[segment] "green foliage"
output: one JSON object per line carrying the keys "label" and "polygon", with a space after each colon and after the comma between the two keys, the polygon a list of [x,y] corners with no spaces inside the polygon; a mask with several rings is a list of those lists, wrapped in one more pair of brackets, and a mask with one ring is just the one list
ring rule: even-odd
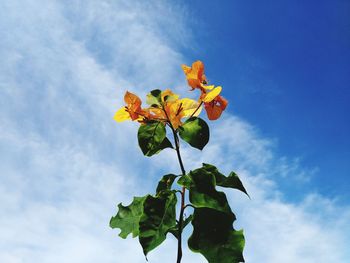
{"label": "green foliage", "polygon": [[189,248],[195,252],[199,252],[207,259],[209,263],[232,263],[245,262],[242,254],[245,242],[242,230],[238,231],[234,230],[232,224],[236,217],[232,214],[224,213],[214,209],[206,208],[195,208],[194,215],[192,222],[193,228],[193,232],[188,241]]}
{"label": "green foliage", "polygon": [[[200,253],[211,263],[233,263],[244,262],[243,251],[245,241],[242,230],[237,232],[232,226],[236,218],[230,207],[225,193],[217,190],[217,186],[225,188],[237,189],[249,196],[245,188],[236,173],[232,172],[227,176],[221,173],[215,166],[204,163],[202,167],[186,173],[180,151],[180,142],[179,137],[193,147],[202,151],[209,141],[210,135],[208,124],[200,117],[193,117],[203,104],[209,120],[217,120],[229,102],[221,96],[222,86],[208,85],[204,72],[204,64],[200,61],[196,61],[191,66],[181,65],[188,83],[193,90],[200,89],[198,101],[187,98],[180,99],[179,95],[175,94],[169,89],[162,91],[158,89],[152,90],[147,96],[146,103],[151,107],[143,108],[141,99],[136,95],[128,91],[124,95],[125,106],[119,109],[114,116],[114,120],[121,122],[128,120],[138,121],[140,125],[138,132],[138,142],[144,156],[152,156],[167,148],[173,148],[176,152],[182,174],[180,176],[173,174],[165,174],[158,183],[155,195],[147,195],[143,197],[135,197],[130,205],[126,206],[119,204],[117,215],[111,218],[109,227],[122,229],[119,236],[125,239],[130,233],[134,237],[138,236],[145,256],[151,251],[160,245],[166,238],[169,232],[179,241],[177,262],[181,263],[182,253],[182,234],[185,227],[191,222],[194,230],[188,241],[189,248],[193,251]],[[168,125],[174,137],[174,148],[166,135],[166,129]],[[177,196],[181,197],[178,221],[176,218]],[[173,184],[178,177],[177,183],[181,186],[181,191],[174,189]],[[189,202],[187,205],[187,189],[189,194]],[[188,206],[193,214],[187,211]]]}
{"label": "green foliage", "polygon": [[157,89],[156,90],[152,90],[148,95],[147,93],[146,102],[147,104],[153,107],[160,107],[161,105],[161,90]]}
{"label": "green foliage", "polygon": [[204,207],[213,209],[227,213],[231,213],[231,210],[228,204],[226,196],[223,192],[220,192],[215,189],[216,184],[214,175],[203,168],[200,168],[190,172],[186,179],[188,181],[185,186],[189,191],[189,199],[192,205],[198,208]]}
{"label": "green foliage", "polygon": [[156,189],[156,193],[158,194],[162,191],[166,190],[170,190],[172,185],[174,181],[177,176],[178,175],[170,174],[166,174],[168,175],[164,175],[161,180],[160,180]]}
{"label": "green foliage", "polygon": [[145,156],[151,156],[158,153],[162,150],[166,148],[172,148],[172,145],[168,138],[166,138],[166,131],[164,123],[155,121],[150,121],[152,122],[148,122],[143,125],[141,125],[138,131],[138,139],[139,145],[142,151]]}
{"label": "green foliage", "polygon": [[[189,191],[189,205],[194,208],[194,213],[185,218],[181,218],[181,231],[179,231],[180,222],[176,221],[176,208],[177,200],[176,191],[172,189],[173,183],[178,176],[173,174],[164,175],[158,183],[155,196],[149,195],[142,197],[135,197],[130,205],[126,206],[118,204],[118,214],[110,219],[110,228],[121,228],[119,236],[125,239],[130,233],[134,237],[138,236],[145,256],[151,251],[160,245],[166,238],[168,233],[173,234],[175,238],[180,239],[180,235],[185,227],[192,221],[193,232],[188,241],[189,248],[193,251],[200,253],[211,263],[233,263],[244,262],[243,256],[244,240],[243,231],[236,231],[232,226],[236,218],[229,205],[225,193],[217,190],[216,186],[235,189],[241,191],[249,196],[245,188],[236,173],[232,172],[227,176],[223,174],[213,165],[204,163],[203,166],[179,177],[177,183]],[[166,127],[163,122],[149,121],[141,125],[138,131],[138,140],[140,148],[145,156],[151,156],[168,147],[174,148],[166,136]],[[178,135],[185,141],[195,148],[202,150],[209,141],[209,128],[205,121],[196,117],[190,117],[177,131],[173,129],[175,138],[176,150],[180,157]],[[147,97],[147,102],[154,107],[162,107],[161,90],[153,90]],[[180,209],[183,213],[184,206]],[[162,100],[172,99],[171,97]]]}
{"label": "green foliage", "polygon": [[179,136],[185,141],[191,145],[191,146],[200,150],[202,150],[208,142],[209,140],[209,128],[206,122],[200,118],[196,117],[192,117],[187,120],[183,125],[179,127]]}
{"label": "green foliage", "polygon": [[244,193],[249,197],[249,195],[246,190],[241,181],[236,173],[232,171],[229,175],[228,177],[227,177],[218,171],[218,169],[214,166],[210,164],[207,164],[203,163],[203,169],[211,173],[215,176],[216,180],[216,185],[235,189],[242,191]]}
{"label": "green foliage", "polygon": [[[178,239],[179,228],[179,224],[177,223],[175,227],[172,228],[168,231],[171,233]],[[182,230],[192,221],[193,217],[192,213],[191,215],[184,219],[182,225]]]}
{"label": "green foliage", "polygon": [[176,215],[175,211],[177,199],[175,193],[172,191],[162,191],[155,197],[148,195],[144,203],[143,212],[140,220],[139,227],[139,240],[142,247],[145,255],[152,250],[162,243],[166,238],[167,233],[176,225]]}
{"label": "green foliage", "polygon": [[143,210],[143,204],[147,196],[144,197],[134,197],[132,203],[128,206],[124,206],[120,203],[118,206],[118,211],[117,215],[111,218],[110,223],[110,228],[120,228],[121,230],[119,236],[125,239],[131,232],[133,237],[135,237],[139,234],[139,223]]}

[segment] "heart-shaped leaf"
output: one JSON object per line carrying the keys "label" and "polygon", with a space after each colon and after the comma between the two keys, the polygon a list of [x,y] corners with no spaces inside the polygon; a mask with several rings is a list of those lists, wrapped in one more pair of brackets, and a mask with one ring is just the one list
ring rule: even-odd
{"label": "heart-shaped leaf", "polygon": [[181,126],[179,128],[179,134],[181,138],[192,146],[193,147],[202,150],[208,142],[209,140],[209,128],[206,122],[200,118],[196,117],[191,117]]}
{"label": "heart-shaped leaf", "polygon": [[161,122],[151,121],[141,125],[138,131],[138,139],[139,145],[142,151],[145,156],[151,156],[158,153],[162,150],[166,148],[172,148],[171,142],[166,137],[166,133],[165,124]]}
{"label": "heart-shaped leaf", "polygon": [[189,248],[193,251],[201,253],[208,261],[210,263],[235,263],[244,262],[243,254],[242,254],[245,242],[242,230],[237,232],[232,225],[235,219],[234,214],[223,213],[214,209],[206,208],[195,208],[192,222],[193,228],[193,232],[188,241]]}

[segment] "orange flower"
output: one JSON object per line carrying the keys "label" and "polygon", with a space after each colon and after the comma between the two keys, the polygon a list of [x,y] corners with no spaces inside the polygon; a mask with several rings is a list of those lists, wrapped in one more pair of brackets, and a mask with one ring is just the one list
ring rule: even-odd
{"label": "orange flower", "polygon": [[196,109],[199,107],[199,103],[196,101],[191,99],[185,98],[181,99],[180,99],[166,103],[165,107],[164,108],[167,116],[170,122],[174,129],[176,129],[180,126],[182,125],[182,118],[193,116],[198,116],[201,110],[202,109]]}
{"label": "orange flower", "polygon": [[186,76],[189,86],[193,88],[191,89],[194,90],[196,88],[202,89],[204,88],[203,85],[207,84],[206,77],[204,74],[204,66],[203,62],[199,61],[194,62],[191,67],[188,66],[183,64],[182,67],[183,70]]}
{"label": "orange flower", "polygon": [[142,109],[141,106],[142,103],[140,98],[136,95],[127,91],[124,96],[124,100],[126,104],[127,105],[123,107],[118,110],[114,116],[114,118],[117,122],[121,122],[130,119],[134,121],[135,120],[141,122],[146,118],[148,118],[148,114],[149,115],[147,111]]}
{"label": "orange flower", "polygon": [[225,98],[219,95],[212,100],[213,101],[208,102],[204,102],[204,106],[209,120],[216,120],[221,116],[222,112],[226,109],[228,102]]}
{"label": "orange flower", "polygon": [[171,90],[167,89],[168,90],[154,92],[147,95],[148,97],[148,103],[152,106],[148,109],[149,113],[149,118],[152,119],[170,123],[175,130],[182,125],[182,119],[186,117],[195,116],[199,114],[201,110],[200,103],[194,100],[187,98],[179,99],[178,95],[173,93]]}

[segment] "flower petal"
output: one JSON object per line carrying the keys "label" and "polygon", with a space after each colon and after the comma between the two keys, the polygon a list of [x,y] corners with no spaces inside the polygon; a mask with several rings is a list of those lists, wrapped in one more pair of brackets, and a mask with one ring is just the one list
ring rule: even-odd
{"label": "flower petal", "polygon": [[119,109],[115,114],[113,118],[116,122],[123,122],[123,121],[131,119],[129,112],[127,111],[125,107],[123,107]]}
{"label": "flower petal", "polygon": [[182,64],[181,66],[185,74],[187,74],[191,71],[191,67],[190,67],[186,65]]}
{"label": "flower petal", "polygon": [[219,86],[215,88],[205,95],[203,99],[203,102],[210,102],[214,100],[221,92],[223,87]]}
{"label": "flower petal", "polygon": [[141,99],[136,95],[132,93],[127,91],[124,96],[124,100],[126,104],[127,104],[129,108],[135,109],[141,106]]}
{"label": "flower petal", "polygon": [[191,116],[195,111],[195,115],[193,116],[198,116],[201,111],[201,108],[200,108],[196,111],[197,107],[198,109],[199,103],[196,101],[191,99],[185,98],[178,101],[182,104],[181,118],[182,117],[187,117]]}
{"label": "flower petal", "polygon": [[223,111],[219,106],[215,105],[205,105],[205,109],[207,113],[208,119],[211,120],[217,120],[221,115]]}
{"label": "flower petal", "polygon": [[161,94],[161,98],[162,102],[169,101],[167,102],[171,102],[177,100],[179,97],[179,95],[174,93],[169,89],[164,90]]}
{"label": "flower petal", "polygon": [[202,85],[203,88],[207,90],[211,90],[216,86],[214,85]]}

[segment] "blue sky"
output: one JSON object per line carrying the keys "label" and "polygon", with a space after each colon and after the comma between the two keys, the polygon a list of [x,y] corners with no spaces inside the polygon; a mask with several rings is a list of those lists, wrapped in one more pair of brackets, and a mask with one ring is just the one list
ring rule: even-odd
{"label": "blue sky", "polygon": [[[153,191],[160,174],[179,171],[175,155],[170,149],[153,158],[145,158],[138,148],[136,139],[137,123],[116,124],[111,117],[123,103],[123,94],[128,90],[144,96],[150,89],[171,87],[183,96],[189,94],[180,64],[200,59],[206,63],[206,74],[211,82],[223,86],[223,93],[231,103],[221,119],[211,125],[211,142],[202,152],[183,147],[186,170],[197,168],[203,162],[212,162],[226,172],[235,170],[243,180],[251,196],[251,201],[235,191],[227,194],[237,216],[236,228],[244,228],[246,237],[245,257],[248,263],[262,262],[281,263],[347,262],[349,255],[350,230],[349,181],[347,174],[349,170],[349,118],[346,114],[350,95],[346,85],[349,81],[349,15],[350,5],[345,1],[290,2],[271,1],[265,4],[245,1],[221,1],[220,5],[206,1],[146,1],[48,1],[44,3],[29,1],[3,1],[0,5],[0,59],[0,200],[2,208],[0,214],[0,262],[49,262],[145,262],[137,239],[118,239],[118,230],[108,229],[109,218],[116,213],[116,203],[128,204],[134,195],[140,196]],[[167,262],[172,250],[175,257],[176,241],[171,238],[148,256],[151,263]],[[203,262],[203,257],[185,250],[184,262]]]}
{"label": "blue sky", "polygon": [[309,167],[317,167],[318,171],[313,177],[313,183],[307,187],[317,188],[323,194],[332,197],[338,196],[345,201],[349,199],[350,143],[348,136],[350,129],[349,105],[350,99],[349,85],[350,81],[350,38],[349,27],[350,3],[346,1],[273,1],[256,2],[250,1],[223,1],[219,3],[208,1],[191,1],[190,13],[197,21],[192,31],[197,41],[196,47],[185,49],[185,53],[191,58],[202,57],[216,82],[222,83],[225,88],[225,94],[232,102],[230,110],[254,124],[264,136],[278,139],[278,147],[282,154],[290,157],[300,156],[302,164]]}

